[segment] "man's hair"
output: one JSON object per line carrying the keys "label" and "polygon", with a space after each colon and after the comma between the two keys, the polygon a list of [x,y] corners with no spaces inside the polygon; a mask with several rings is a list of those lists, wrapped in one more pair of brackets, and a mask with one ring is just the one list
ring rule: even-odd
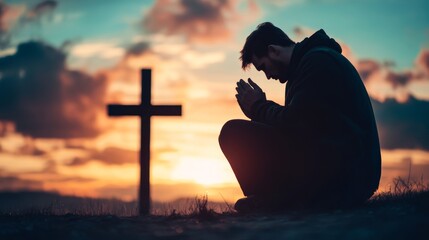
{"label": "man's hair", "polygon": [[257,27],[247,38],[243,48],[240,52],[241,54],[240,59],[242,62],[242,68],[245,70],[252,62],[252,56],[254,55],[259,58],[264,56],[267,54],[269,45],[278,45],[287,47],[295,43],[279,28],[275,26],[270,22],[265,22],[258,25]]}

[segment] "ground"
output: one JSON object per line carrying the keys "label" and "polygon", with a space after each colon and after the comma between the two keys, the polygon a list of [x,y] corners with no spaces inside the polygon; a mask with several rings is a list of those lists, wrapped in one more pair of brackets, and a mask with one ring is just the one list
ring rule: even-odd
{"label": "ground", "polygon": [[266,213],[243,215],[231,212],[219,214],[203,208],[196,212],[187,215],[171,213],[163,216],[121,217],[112,215],[90,216],[72,214],[56,215],[43,213],[11,214],[3,213],[0,217],[0,239],[144,239],[428,239],[429,233],[429,190],[424,192],[409,194],[404,197],[380,197],[359,208],[332,211],[312,212],[290,212],[278,214]]}

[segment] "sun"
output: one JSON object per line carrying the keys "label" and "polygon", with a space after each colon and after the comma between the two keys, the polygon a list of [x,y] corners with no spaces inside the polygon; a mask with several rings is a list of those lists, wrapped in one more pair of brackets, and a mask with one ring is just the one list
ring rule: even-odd
{"label": "sun", "polygon": [[171,177],[173,181],[187,181],[196,183],[205,186],[211,186],[216,185],[227,184],[232,183],[236,181],[231,169],[221,161],[214,159],[191,157],[184,157],[180,159],[172,172]]}

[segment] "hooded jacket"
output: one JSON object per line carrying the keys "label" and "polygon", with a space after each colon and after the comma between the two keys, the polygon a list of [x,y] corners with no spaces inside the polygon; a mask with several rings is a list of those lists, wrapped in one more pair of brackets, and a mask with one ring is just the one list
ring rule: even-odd
{"label": "hooded jacket", "polygon": [[[318,167],[311,169],[305,174],[314,174],[324,179],[329,179],[335,184],[331,184],[332,188],[341,189],[340,192],[346,197],[352,199],[366,200],[375,192],[378,187],[381,169],[381,161],[378,134],[372,107],[368,94],[358,73],[351,63],[341,54],[342,49],[339,44],[321,29],[311,36],[296,44],[291,57],[288,81],[286,87],[285,105],[283,106],[271,101],[259,101],[252,106],[251,120],[267,124],[276,127],[283,132],[287,141],[292,146],[291,158],[305,162]],[[318,187],[326,188],[326,184]],[[321,164],[311,164],[316,162]]]}

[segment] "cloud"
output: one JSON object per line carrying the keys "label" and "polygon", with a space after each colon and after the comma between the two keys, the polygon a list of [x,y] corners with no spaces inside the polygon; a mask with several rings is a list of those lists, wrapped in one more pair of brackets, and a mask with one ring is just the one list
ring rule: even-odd
{"label": "cloud", "polygon": [[293,29],[293,33],[297,39],[302,39],[308,37],[309,37],[317,31],[313,29],[308,27],[302,26],[295,26]]}
{"label": "cloud", "polygon": [[66,64],[66,55],[60,50],[41,42],[31,41],[19,45],[16,54],[0,58],[0,119],[14,122],[17,132],[37,138],[89,138],[97,136],[102,130],[100,123],[105,115],[105,96],[107,81],[102,75],[92,76],[80,71],[68,70]]}
{"label": "cloud", "polygon": [[123,57],[125,50],[120,47],[115,46],[114,44],[108,43],[94,42],[96,43],[87,43],[77,44],[72,47],[70,53],[74,56],[83,58],[94,57],[98,57],[103,59],[118,58],[122,58],[122,55]]}
{"label": "cloud", "polygon": [[355,64],[358,71],[367,88],[370,95],[375,98],[382,101],[388,98],[394,97],[399,101],[406,101],[411,94],[409,87],[412,83],[421,82],[429,83],[429,49],[422,49],[416,58],[415,65],[409,69],[398,71],[393,70],[394,63],[390,62],[381,62],[371,59],[364,59],[358,60]]}
{"label": "cloud", "polygon": [[57,6],[58,5],[57,1],[47,0],[46,0],[37,4],[30,9],[26,14],[25,20],[30,21],[34,20],[41,17],[42,16],[53,11]]}
{"label": "cloud", "polygon": [[[4,35],[7,29],[7,25],[5,20],[6,18],[6,14],[8,10],[8,9],[5,3],[1,2],[0,3],[0,37],[2,37],[3,37],[3,33]],[[0,39],[1,41],[2,39],[0,38]]]}
{"label": "cloud", "polygon": [[98,161],[108,165],[120,165],[130,163],[134,164],[139,163],[139,155],[138,151],[129,150],[113,147],[109,147],[101,151],[94,150],[90,153],[88,157],[78,157],[73,159],[68,165],[71,166],[78,166],[83,165],[91,161]]}
{"label": "cloud", "polygon": [[7,191],[14,190],[12,191],[21,190],[42,190],[43,188],[43,184],[41,181],[29,180],[20,179],[20,178],[12,176],[0,176],[0,191]]}
{"label": "cloud", "polygon": [[135,200],[137,198],[138,188],[136,185],[120,186],[116,186],[108,185],[94,190],[96,194],[97,197],[106,198],[112,198],[112,197],[121,199],[127,201]]}
{"label": "cloud", "polygon": [[135,43],[130,46],[129,47],[127,50],[127,56],[139,56],[145,53],[150,51],[150,45],[149,43],[144,41],[140,41],[140,42]]}
{"label": "cloud", "polygon": [[382,65],[378,62],[374,60],[370,59],[362,59],[364,60],[359,60],[357,68],[361,77],[363,81],[365,81],[373,74],[378,71],[382,68]]}
{"label": "cloud", "polygon": [[230,23],[238,24],[244,20],[244,15],[257,16],[259,9],[253,1],[249,1],[248,12],[244,13],[238,11],[237,1],[233,0],[221,0],[217,1],[203,0],[157,0],[144,17],[141,23],[145,30],[151,33],[160,33],[168,35],[179,35],[184,37],[187,41],[191,42],[208,43],[225,41],[231,39],[234,30]]}
{"label": "cloud", "polygon": [[266,0],[262,2],[272,5],[277,8],[280,7],[288,7],[292,5],[301,4],[306,2],[307,0],[274,0]]}
{"label": "cloud", "polygon": [[12,33],[22,27],[32,22],[36,22],[44,16],[52,12],[58,5],[57,1],[46,0],[37,4],[30,8],[25,5],[11,4],[7,4],[0,0],[0,49],[8,47],[12,38]]}
{"label": "cloud", "polygon": [[428,76],[429,76],[429,49],[423,49],[419,54],[416,61],[417,66]]}
{"label": "cloud", "polygon": [[191,50],[187,51],[182,55],[182,59],[186,62],[189,67],[193,69],[198,69],[206,67],[208,65],[215,63],[221,62],[225,60],[225,54],[222,52],[215,52],[201,53],[194,51],[189,51]]}
{"label": "cloud", "polygon": [[429,101],[419,100],[411,95],[406,102],[399,102],[393,99],[388,99],[383,102],[373,99],[372,103],[377,123],[380,140],[381,148],[388,149],[420,149],[429,150]]}
{"label": "cloud", "polygon": [[[84,165],[91,161],[96,161],[101,162],[107,165],[112,165],[135,164],[139,164],[139,151],[129,150],[121,148],[115,147],[108,147],[100,151],[86,148],[82,146],[77,148],[81,149],[85,149],[89,154],[85,157],[75,157],[66,165],[71,166],[79,166]],[[166,167],[170,167],[172,163],[164,158],[164,155],[174,153],[178,150],[170,146],[166,146],[155,148],[151,153],[151,158],[156,161],[156,164],[160,164]],[[74,145],[71,147],[75,149]]]}
{"label": "cloud", "polygon": [[386,81],[390,83],[393,88],[393,89],[397,89],[399,87],[404,87],[412,81],[413,81],[413,76],[412,72],[408,71],[404,71],[406,72],[398,72],[400,73],[394,72],[388,72],[386,76]]}
{"label": "cloud", "polygon": [[0,49],[6,48],[9,44],[11,37],[10,32],[18,20],[23,14],[25,10],[25,6],[12,5],[8,5],[0,0]]}

